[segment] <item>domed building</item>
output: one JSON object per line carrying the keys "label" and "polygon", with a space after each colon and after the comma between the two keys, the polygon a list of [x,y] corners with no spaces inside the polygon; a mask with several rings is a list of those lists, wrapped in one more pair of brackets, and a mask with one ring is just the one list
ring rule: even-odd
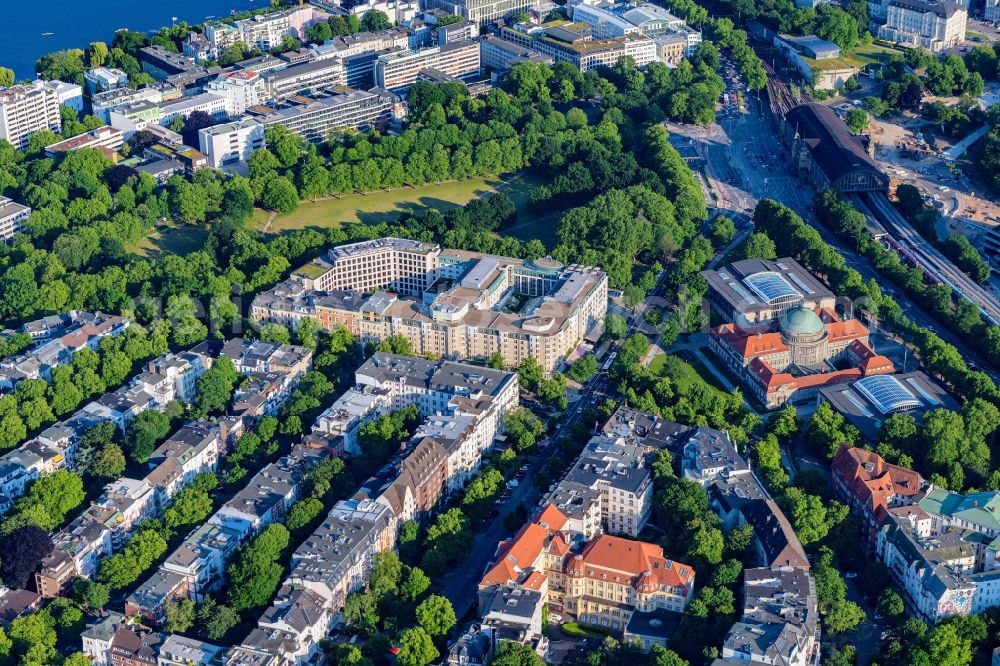
{"label": "domed building", "polygon": [[776,323],[744,329],[734,323],[725,324],[712,330],[710,336],[710,348],[741,381],[744,386],[768,409],[780,407],[790,401],[801,402],[814,398],[820,388],[833,384],[855,380],[867,375],[895,372],[891,360],[874,352],[869,343],[869,331],[858,319],[840,319],[834,310],[827,308],[812,309],[799,305],[787,310]]}

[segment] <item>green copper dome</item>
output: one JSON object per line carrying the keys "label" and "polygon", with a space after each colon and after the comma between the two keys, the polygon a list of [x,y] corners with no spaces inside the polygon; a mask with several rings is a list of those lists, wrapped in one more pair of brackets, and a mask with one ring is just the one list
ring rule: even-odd
{"label": "green copper dome", "polygon": [[789,310],[780,321],[780,327],[783,333],[787,335],[804,335],[820,333],[824,330],[824,324],[820,318],[816,313],[801,306]]}

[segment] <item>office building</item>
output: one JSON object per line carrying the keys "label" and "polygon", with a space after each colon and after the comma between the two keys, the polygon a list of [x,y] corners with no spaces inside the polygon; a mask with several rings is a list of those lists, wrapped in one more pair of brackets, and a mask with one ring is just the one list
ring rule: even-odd
{"label": "office building", "polygon": [[790,309],[801,306],[811,310],[818,308],[831,309],[835,307],[835,296],[827,287],[812,275],[794,259],[787,257],[775,261],[756,259],[741,260],[719,269],[707,270],[701,272],[709,287],[707,298],[711,307],[726,321],[739,322],[743,325],[764,323],[779,319]]}
{"label": "office building", "polygon": [[0,139],[5,140],[16,148],[23,150],[27,148],[28,140],[33,133],[43,130],[50,130],[58,134],[63,129],[59,108],[59,102],[56,91],[40,80],[33,83],[0,88]]}
{"label": "office building", "polygon": [[224,99],[226,115],[231,118],[238,118],[247,110],[260,104],[265,95],[265,80],[254,71],[249,69],[237,69],[222,74],[212,81],[208,82],[205,89],[207,93],[216,95]]}
{"label": "office building", "polygon": [[484,35],[480,41],[482,66],[498,72],[503,72],[522,62],[553,64],[555,60],[550,56],[544,55],[534,49],[516,44],[493,35]]}
{"label": "office building", "polygon": [[349,129],[363,131],[373,128],[385,131],[394,120],[402,117],[406,111],[402,101],[394,94],[379,90],[366,91],[352,90],[289,106],[254,117],[264,126],[281,125],[312,143],[327,141],[332,133]]}
{"label": "office building", "polygon": [[300,95],[317,92],[331,87],[342,86],[347,83],[345,65],[340,57],[324,59],[319,59],[292,66],[272,72],[265,76],[266,95],[269,99],[280,100]]}
{"label": "office building", "polygon": [[234,122],[217,125],[199,130],[199,143],[201,152],[207,157],[209,166],[218,169],[248,160],[252,152],[264,146],[264,125],[252,118],[243,118]]}
{"label": "office building", "polygon": [[45,148],[46,156],[55,157],[59,155],[83,148],[92,148],[99,149],[106,154],[114,155],[124,144],[124,133],[117,128],[104,126],[52,144]]}
{"label": "office building", "polygon": [[379,56],[374,65],[374,80],[377,87],[398,93],[405,92],[417,79],[422,70],[431,69],[459,79],[478,78],[481,68],[479,43],[471,41],[453,42],[435,47],[395,52]]}
{"label": "office building", "polygon": [[477,25],[494,22],[531,9],[540,5],[541,0],[428,0],[427,9],[438,9],[448,13],[457,15]]}
{"label": "office building", "polygon": [[959,405],[940,386],[924,373],[916,372],[891,375],[876,375],[856,380],[850,383],[822,388],[817,397],[819,403],[827,403],[850,423],[858,428],[867,441],[874,443],[878,441],[882,423],[894,413],[907,413],[919,420],[927,410],[941,408],[957,410]]}
{"label": "office building", "polygon": [[128,81],[128,75],[124,72],[117,69],[105,67],[96,67],[85,72],[84,76],[87,92],[92,95],[99,92],[117,89],[127,87]]}
{"label": "office building", "polygon": [[159,88],[148,86],[135,90],[125,88],[106,91],[95,94],[91,97],[92,113],[99,118],[106,124],[110,124],[110,111],[125,108],[133,104],[144,102],[159,105],[164,99],[163,93]]}
{"label": "office building", "polygon": [[922,0],[889,0],[886,6],[886,22],[878,29],[878,37],[910,47],[922,47],[934,53],[964,45],[968,16],[968,8],[959,3],[948,0],[937,2],[926,2]]}

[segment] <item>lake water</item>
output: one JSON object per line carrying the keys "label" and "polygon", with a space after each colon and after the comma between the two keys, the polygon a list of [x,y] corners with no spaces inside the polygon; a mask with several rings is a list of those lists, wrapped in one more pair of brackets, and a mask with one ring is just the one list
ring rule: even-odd
{"label": "lake water", "polygon": [[[110,47],[116,29],[123,28],[143,32],[171,24],[172,18],[194,24],[203,22],[207,17],[226,17],[234,10],[241,11],[267,5],[265,0],[0,0],[0,65],[14,70],[18,80],[34,78],[34,65],[38,58],[53,51],[70,48],[86,48],[92,41],[106,41]],[[42,36],[50,31],[53,35]]]}

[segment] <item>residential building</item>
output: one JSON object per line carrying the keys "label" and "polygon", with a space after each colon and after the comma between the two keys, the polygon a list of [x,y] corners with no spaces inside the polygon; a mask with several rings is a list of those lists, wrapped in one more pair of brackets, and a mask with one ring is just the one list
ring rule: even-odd
{"label": "residential building", "polygon": [[119,628],[123,627],[126,623],[124,614],[109,609],[103,616],[87,626],[81,635],[82,649],[83,654],[90,658],[91,666],[107,666],[109,662],[109,655],[111,647],[111,642]]}
{"label": "residential building", "polygon": [[264,146],[264,125],[252,118],[242,118],[237,121],[213,126],[199,130],[199,146],[201,151],[207,157],[209,166],[218,169],[247,161],[254,151]]}
{"label": "residential building", "polygon": [[741,524],[748,524],[754,531],[753,547],[757,561],[764,567],[789,566],[809,571],[810,566],[806,553],[790,523],[739,454],[726,432],[702,427],[692,432],[684,445],[681,466],[683,476],[707,488],[711,505],[721,517],[725,528],[730,529]]}
{"label": "residential building", "polygon": [[[651,514],[653,494],[652,474],[645,464],[644,449],[621,438],[611,438],[602,434],[591,439],[563,478],[548,495],[547,501],[559,508],[568,517],[580,517],[584,538],[593,538],[601,531],[635,537],[643,530]],[[587,515],[600,517],[598,522],[587,519]]]}
{"label": "residential building", "polygon": [[396,93],[403,93],[417,80],[421,70],[432,69],[459,79],[466,79],[478,77],[481,69],[479,42],[468,40],[427,48],[394,52],[380,55],[374,64],[374,80],[376,86]]}
{"label": "residential building", "polygon": [[55,157],[61,154],[84,148],[92,148],[101,149],[107,155],[112,155],[124,145],[124,133],[117,128],[104,126],[52,144],[45,148],[46,156]]}
{"label": "residential building", "polygon": [[927,410],[940,408],[957,409],[958,404],[943,388],[921,371],[891,375],[875,375],[856,380],[848,384],[840,384],[820,389],[817,399],[819,403],[827,403],[850,423],[858,428],[867,441],[877,442],[883,421],[894,413],[909,413],[919,420]]}
{"label": "residential building", "polygon": [[939,2],[926,2],[922,0],[889,0],[886,6],[886,22],[878,29],[878,36],[883,39],[912,47],[920,47],[935,53],[965,44],[966,27],[968,18],[968,8],[961,4],[947,0]]}
{"label": "residential building", "polygon": [[811,310],[800,305],[786,311],[777,325],[767,324],[744,328],[734,323],[724,324],[710,331],[709,347],[760,403],[768,409],[775,409],[789,402],[798,403],[815,398],[821,388],[894,371],[895,367],[887,357],[877,354],[869,344],[868,329],[858,320],[840,318],[834,310],[820,308]]}
{"label": "residential building", "polygon": [[24,494],[28,484],[39,477],[44,466],[43,459],[38,455],[21,447],[7,452],[0,457],[0,515],[5,514],[12,506],[15,500]]}
{"label": "residential building", "polygon": [[39,569],[35,574],[35,586],[40,595],[45,598],[51,598],[62,595],[67,589],[72,579],[77,576],[92,577],[96,574],[99,561],[113,552],[112,532],[110,528],[90,515],[83,514],[53,536],[53,551],[41,561]]}
{"label": "residential building", "polygon": [[117,69],[105,67],[97,67],[84,72],[85,83],[88,94],[92,95],[99,92],[127,87],[128,81],[128,75],[124,72]]}
{"label": "residential building", "polygon": [[326,638],[334,614],[324,598],[310,589],[285,586],[280,589],[273,603],[258,621],[258,627],[247,636],[247,643],[277,655],[288,663],[303,663],[319,654],[320,641]]}
{"label": "residential building", "polygon": [[221,655],[223,648],[198,640],[174,634],[167,636],[160,646],[157,661],[157,666],[209,666],[218,662]]}
{"label": "residential building", "polygon": [[11,589],[0,584],[0,628],[9,629],[10,623],[19,617],[39,609],[41,604],[41,596],[35,592],[22,589]]}
{"label": "residential building", "polygon": [[59,102],[56,91],[40,80],[29,84],[16,85],[6,88],[0,88],[0,138],[7,141],[16,148],[23,150],[27,148],[30,135],[41,130],[50,130],[58,134],[63,129],[59,108]]}
{"label": "residential building", "polygon": [[[567,352],[597,331],[607,309],[607,276],[601,269],[564,265],[549,259],[528,261],[455,250],[444,250],[435,244],[389,238],[338,247],[295,272],[293,278],[307,290],[318,292],[355,291],[372,295],[362,299],[326,304],[318,300],[295,299],[293,313],[284,308],[289,302],[277,299],[268,291],[256,297],[251,307],[251,316],[258,321],[293,320],[305,315],[315,316],[325,327],[339,321],[356,322],[360,339],[376,341],[398,334],[408,339],[415,353],[450,359],[486,358],[497,352],[508,366],[515,366],[530,355],[550,374],[558,367]],[[287,294],[287,284],[279,288]]]}
{"label": "residential building", "polygon": [[339,93],[255,115],[256,119],[264,126],[281,125],[312,143],[327,141],[332,133],[349,129],[364,131],[372,128],[386,130],[393,121],[405,116],[405,108],[399,97],[385,91],[375,90],[369,91],[353,90],[348,92]]}
{"label": "residential building", "polygon": [[150,632],[123,626],[118,628],[111,641],[108,660],[109,666],[156,666],[159,648],[165,637],[161,634]]}
{"label": "residential building", "polygon": [[779,319],[791,309],[801,307],[813,310],[818,308],[833,309],[836,303],[834,294],[794,259],[787,257],[774,260],[750,259],[734,262],[720,269],[706,270],[701,272],[709,287],[707,298],[710,305],[725,321],[736,322],[743,326],[767,323]]}
{"label": "residential building", "polygon": [[837,498],[848,506],[853,514],[861,519],[868,547],[874,549],[876,532],[884,519],[888,509],[912,504],[914,499],[927,485],[917,472],[899,466],[886,463],[877,453],[863,449],[842,445],[835,457],[832,466],[832,483]]}
{"label": "residential building", "polygon": [[[320,9],[307,5],[301,5],[296,7],[266,14],[260,14],[236,21],[231,24],[238,34],[238,39],[249,46],[259,48],[263,51],[269,51],[282,45],[285,35],[300,41],[306,41],[306,30],[313,24],[325,21],[331,16]],[[222,39],[213,45],[217,51],[234,41],[230,33],[224,29],[205,33],[210,40]]]}
{"label": "residential building", "polygon": [[545,653],[542,627],[544,622],[542,615],[545,607],[545,595],[541,591],[509,584],[495,588],[489,605],[481,609],[483,627],[492,631],[497,640],[508,640],[530,645],[537,651]]}
{"label": "residential building", "polygon": [[260,104],[265,95],[265,81],[259,74],[250,69],[235,69],[221,73],[217,78],[206,84],[206,93],[221,97],[224,101],[225,114],[230,118],[238,118],[249,109]]}
{"label": "residential building", "polygon": [[744,570],[743,614],[726,635],[723,645],[722,658],[737,663],[781,664],[789,666],[808,666],[819,661],[819,622],[815,581],[806,571],[792,567],[769,567]]}
{"label": "residential building", "polygon": [[16,202],[7,197],[0,196],[0,240],[8,243],[12,241],[15,235],[23,230],[23,226],[31,214],[31,208]]}
{"label": "residential building", "polygon": [[487,666],[491,663],[497,641],[495,630],[491,627],[472,622],[450,646],[444,662],[446,666]]}
{"label": "residential building", "polygon": [[83,90],[79,85],[58,80],[52,80],[44,83],[55,95],[57,103],[61,106],[67,106],[71,108],[79,114],[83,112]]}

